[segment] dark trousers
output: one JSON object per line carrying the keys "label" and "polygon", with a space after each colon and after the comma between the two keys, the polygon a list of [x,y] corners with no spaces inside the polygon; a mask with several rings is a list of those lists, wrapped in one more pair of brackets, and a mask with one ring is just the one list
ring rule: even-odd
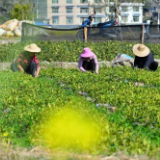
{"label": "dark trousers", "polygon": [[[23,70],[28,74],[32,75],[34,78],[37,70],[37,64],[35,62],[31,62],[31,64],[29,66],[28,65],[26,69]],[[13,61],[11,65],[11,70],[15,72],[18,71],[20,71],[19,67],[18,69],[15,63]]]}
{"label": "dark trousers", "polygon": [[152,71],[156,71],[158,67],[158,62],[155,62],[155,61],[151,63],[149,67],[150,70]]}
{"label": "dark trousers", "polygon": [[31,77],[35,77],[35,76],[37,69],[37,64],[35,62],[31,62],[31,64],[26,68],[25,72],[31,75],[33,76]]}
{"label": "dark trousers", "polygon": [[92,71],[92,74],[95,70],[95,63],[93,59],[89,61],[83,61],[82,67],[86,70],[88,71]]}

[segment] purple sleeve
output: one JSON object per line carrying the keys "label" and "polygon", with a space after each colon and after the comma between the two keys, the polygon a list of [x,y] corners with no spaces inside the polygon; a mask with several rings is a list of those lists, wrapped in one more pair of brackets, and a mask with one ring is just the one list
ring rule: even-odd
{"label": "purple sleeve", "polygon": [[79,58],[78,67],[79,69],[84,72],[87,71],[82,67],[83,61],[81,57]]}
{"label": "purple sleeve", "polygon": [[94,54],[93,58],[95,63],[96,73],[98,73],[99,69],[99,64],[98,63],[97,56]]}

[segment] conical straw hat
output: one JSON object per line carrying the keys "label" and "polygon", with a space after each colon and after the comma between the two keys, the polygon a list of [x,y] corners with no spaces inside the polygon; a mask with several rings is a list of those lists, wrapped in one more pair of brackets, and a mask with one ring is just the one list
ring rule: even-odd
{"label": "conical straw hat", "polygon": [[31,44],[24,47],[24,50],[30,52],[41,52],[41,49],[34,43]]}
{"label": "conical straw hat", "polygon": [[137,44],[133,46],[133,52],[136,56],[141,57],[145,57],[150,53],[150,49],[146,46],[143,44]]}

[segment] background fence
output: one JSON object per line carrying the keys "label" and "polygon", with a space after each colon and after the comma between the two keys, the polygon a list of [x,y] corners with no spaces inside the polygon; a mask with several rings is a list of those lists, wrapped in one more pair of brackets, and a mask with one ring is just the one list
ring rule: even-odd
{"label": "background fence", "polygon": [[[36,26],[31,24],[23,23],[22,38],[22,42],[17,44],[9,43],[6,45],[0,44],[0,66],[3,70],[2,62],[7,63],[7,66],[12,61],[19,56],[20,53],[24,51],[24,47],[32,42],[36,42],[36,43],[42,50],[38,57],[40,61],[53,62],[78,62],[79,57],[82,52],[84,47],[90,47],[97,56],[99,61],[110,61],[114,59],[119,53],[124,53],[134,57],[133,53],[132,48],[135,43],[139,43],[144,42],[150,49],[156,59],[160,59],[160,54],[159,56],[160,50],[160,37],[159,26],[155,25],[130,25],[122,26],[104,27],[106,28],[100,27],[81,28],[65,29],[60,29],[41,27]],[[74,41],[78,39],[80,41]],[[84,43],[85,40],[88,43]]]}
{"label": "background fence", "polygon": [[150,43],[159,43],[160,41],[160,30],[158,25],[147,25],[149,24],[141,25],[127,25],[119,26],[99,27],[93,27],[81,28],[63,29],[59,29],[43,27],[25,23],[23,23],[22,32],[22,41],[34,40],[55,41],[72,41],[76,40],[87,41],[99,41],[112,40],[138,42],[143,43],[145,42]]}

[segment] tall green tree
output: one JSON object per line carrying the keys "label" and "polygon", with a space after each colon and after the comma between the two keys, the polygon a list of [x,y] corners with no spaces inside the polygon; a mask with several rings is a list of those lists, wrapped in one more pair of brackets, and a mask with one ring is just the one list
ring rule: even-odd
{"label": "tall green tree", "polygon": [[10,14],[10,18],[14,18],[20,20],[32,20],[33,15],[32,14],[32,7],[31,3],[22,4],[18,3],[17,4],[16,3],[12,9],[11,8]]}

